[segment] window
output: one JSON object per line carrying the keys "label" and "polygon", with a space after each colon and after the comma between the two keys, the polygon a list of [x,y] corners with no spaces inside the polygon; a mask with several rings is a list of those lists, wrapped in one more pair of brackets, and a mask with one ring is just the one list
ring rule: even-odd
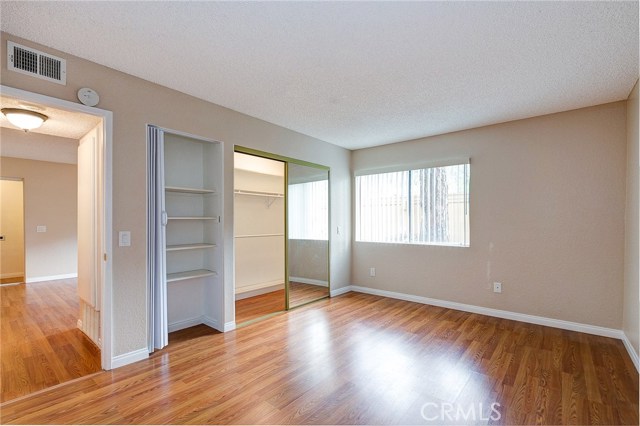
{"label": "window", "polygon": [[288,213],[289,233],[289,239],[328,240],[328,180],[317,181],[288,185],[289,209]]}
{"label": "window", "polygon": [[451,245],[462,246],[469,246],[469,163],[449,166],[357,176],[356,181],[356,240],[366,242]]}

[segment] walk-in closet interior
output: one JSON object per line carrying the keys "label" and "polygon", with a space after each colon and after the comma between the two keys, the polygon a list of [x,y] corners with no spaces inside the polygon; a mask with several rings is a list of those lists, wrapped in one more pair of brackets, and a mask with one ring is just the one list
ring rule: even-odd
{"label": "walk-in closet interior", "polygon": [[234,220],[236,324],[241,324],[329,296],[329,251],[328,238],[329,196],[328,191],[329,169],[324,167],[291,159],[249,152],[236,152],[234,159]]}

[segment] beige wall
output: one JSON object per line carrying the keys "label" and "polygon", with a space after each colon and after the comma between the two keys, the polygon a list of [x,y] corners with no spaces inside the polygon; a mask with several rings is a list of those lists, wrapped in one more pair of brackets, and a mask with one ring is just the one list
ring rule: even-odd
{"label": "beige wall", "polygon": [[24,275],[25,262],[24,237],[23,183],[21,180],[5,179],[0,179],[0,235],[4,236],[0,244],[0,278],[15,278],[15,282],[21,282]]}
{"label": "beige wall", "polygon": [[15,129],[3,128],[0,128],[0,156],[53,162],[60,163],[77,164],[78,139],[74,139],[41,134],[32,132],[26,132]]}
{"label": "beige wall", "polygon": [[[0,173],[4,176],[24,178],[25,241],[26,249],[26,274],[27,282],[44,278],[77,273],[77,165],[4,157],[0,157]],[[45,225],[47,229],[46,233],[36,233],[37,225]]]}
{"label": "beige wall", "polygon": [[289,274],[291,279],[295,280],[294,278],[318,281],[320,285],[327,285],[327,273],[328,265],[327,252],[327,240],[318,240],[290,239],[288,243],[289,245]]}
{"label": "beige wall", "polygon": [[640,231],[639,195],[640,191],[639,176],[640,160],[639,137],[639,125],[638,84],[637,82],[627,102],[627,150],[626,199],[625,264],[624,300],[623,317],[623,330],[638,355],[639,351],[640,317],[639,312],[640,263],[639,237]]}
{"label": "beige wall", "polygon": [[[331,243],[331,281],[334,289],[347,285],[350,277],[350,196],[349,151],[295,132],[192,97],[38,44],[2,33],[1,42],[2,71],[0,81],[5,85],[75,102],[78,88],[90,87],[100,93],[99,107],[113,112],[113,237],[116,242],[118,230],[130,230],[132,234],[132,246],[125,248],[113,247],[113,352],[115,356],[146,348],[146,234],[146,124],[150,123],[224,142],[225,169],[224,174],[224,242],[225,257],[224,276],[226,293],[224,299],[227,315],[222,321],[232,321],[233,302],[233,148],[235,144],[321,164],[331,167],[332,225],[343,229],[339,236],[333,233]],[[54,84],[19,73],[6,71],[6,38],[67,59],[67,86]]]}
{"label": "beige wall", "polygon": [[[625,182],[625,102],[604,105],[353,152],[352,163],[354,172],[368,168],[449,158],[471,158],[470,227],[471,244],[469,248],[385,244],[353,243],[352,284],[373,288],[617,329],[621,329],[623,267]],[[503,294],[492,293],[493,281],[503,282]],[[369,267],[376,267],[377,277],[369,277]]]}

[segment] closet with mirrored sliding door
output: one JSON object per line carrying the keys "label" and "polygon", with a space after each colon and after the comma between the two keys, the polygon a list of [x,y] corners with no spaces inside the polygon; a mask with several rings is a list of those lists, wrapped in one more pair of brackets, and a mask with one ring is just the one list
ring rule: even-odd
{"label": "closet with mirrored sliding door", "polygon": [[236,146],[234,158],[234,200],[235,320],[238,327],[282,311],[300,306],[329,296],[329,167]]}

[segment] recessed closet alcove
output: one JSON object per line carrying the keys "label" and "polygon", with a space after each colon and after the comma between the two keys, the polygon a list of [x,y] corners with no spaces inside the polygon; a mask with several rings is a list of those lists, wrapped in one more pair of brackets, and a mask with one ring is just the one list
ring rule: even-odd
{"label": "recessed closet alcove", "polygon": [[234,219],[236,324],[240,325],[329,296],[329,171],[326,167],[262,152],[237,147],[234,158]]}

